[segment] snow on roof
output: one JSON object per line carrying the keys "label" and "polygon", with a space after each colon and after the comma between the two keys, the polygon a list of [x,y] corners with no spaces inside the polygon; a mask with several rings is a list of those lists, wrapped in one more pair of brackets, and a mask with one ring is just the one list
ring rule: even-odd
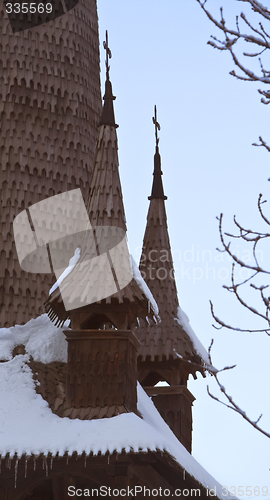
{"label": "snow on roof", "polygon": [[67,343],[64,335],[62,329],[67,327],[67,323],[64,324],[63,328],[58,328],[51,322],[47,314],[44,314],[35,319],[31,319],[26,325],[17,325],[13,327],[0,329],[0,361],[7,360],[11,360],[13,356],[12,352],[15,346],[23,344],[25,347],[26,353],[33,357],[34,361],[39,361],[46,364],[57,361],[67,362]]}
{"label": "snow on roof", "polygon": [[[204,486],[210,488],[216,487],[217,495],[222,498],[222,487],[189,453],[178,440],[158,412],[151,400],[138,383],[138,407],[143,419],[132,413],[122,414],[115,417],[89,421],[76,419],[62,418],[53,413],[41,395],[36,393],[32,372],[27,363],[32,355],[35,359],[45,363],[56,361],[66,361],[67,342],[60,328],[56,328],[45,314],[36,319],[32,319],[25,325],[0,330],[0,340],[1,358],[8,361],[0,363],[0,400],[5,402],[0,409],[0,454],[4,456],[9,453],[12,458],[16,454],[20,457],[24,454],[46,455],[50,453],[62,456],[66,453],[70,455],[75,452],[95,455],[99,453],[152,451],[163,450],[172,455],[181,466]],[[15,356],[12,360],[12,350],[15,345],[25,344],[27,354]]]}
{"label": "snow on roof", "polygon": [[135,280],[144,294],[145,296],[151,304],[155,315],[156,316],[158,317],[159,311],[159,309],[157,303],[154,298],[149,288],[144,280],[138,267],[134,259],[131,254],[131,260],[133,272],[133,276]]}
{"label": "snow on roof", "polygon": [[123,449],[129,452],[131,448],[135,451],[160,448],[164,450],[166,440],[147,424],[133,413],[120,415],[111,419],[84,421],[76,419],[62,418],[52,413],[46,401],[36,393],[31,368],[26,364],[29,359],[29,355],[19,355],[10,361],[0,364],[0,399],[6,403],[0,410],[0,422],[1,434],[0,455],[5,456],[8,452],[12,457],[16,452],[19,458],[24,454],[34,455],[53,453],[62,456],[67,452],[70,456],[74,452],[88,454],[92,453],[96,454],[116,451],[121,453]]}
{"label": "snow on roof", "polygon": [[[168,451],[185,470],[205,487],[211,489],[216,487],[216,493],[219,498],[223,499],[227,495],[226,491],[222,489],[222,485],[215,480],[194,458],[179,441],[170,428],[165,422],[159,413],[154,404],[142,388],[138,382],[138,408],[143,418],[144,422],[146,422],[166,439],[166,445],[164,450]],[[231,500],[237,498],[230,495],[226,498]]]}
{"label": "snow on roof", "polygon": [[74,254],[71,258],[68,266],[63,272],[58,279],[51,288],[49,292],[49,296],[50,295],[54,292],[53,291],[57,289],[62,282],[71,272],[72,271],[79,260],[81,254],[81,250],[78,246],[78,249],[77,247]]}
{"label": "snow on roof", "polygon": [[[158,317],[159,309],[157,304],[150,290],[142,277],[142,276],[136,263],[131,254],[130,255],[133,274],[133,277],[141,290],[151,305],[154,313],[156,317]],[[80,247],[75,250],[74,256],[70,259],[68,267],[64,271],[58,279],[50,289],[49,294],[50,295],[56,290],[65,278],[69,275],[76,265],[80,258],[81,251]]]}
{"label": "snow on roof", "polygon": [[211,371],[217,371],[212,365],[208,353],[196,335],[189,322],[189,319],[186,313],[182,310],[180,306],[179,305],[177,312],[177,318],[175,318],[179,325],[183,328],[190,338],[195,349],[197,353],[205,363],[207,366],[211,368]]}

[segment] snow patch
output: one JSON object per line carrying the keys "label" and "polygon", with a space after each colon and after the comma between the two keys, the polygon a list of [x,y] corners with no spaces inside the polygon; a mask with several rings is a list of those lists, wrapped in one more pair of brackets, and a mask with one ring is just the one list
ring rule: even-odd
{"label": "snow patch", "polygon": [[159,309],[157,304],[150,290],[142,277],[141,273],[134,259],[131,254],[131,259],[133,274],[133,276],[138,285],[150,303],[151,303],[155,316],[158,316],[159,312]]}
{"label": "snow patch", "polygon": [[25,347],[26,353],[33,357],[34,360],[47,364],[56,361],[67,362],[67,342],[62,330],[67,328],[66,322],[62,328],[57,328],[50,320],[46,314],[44,314],[35,319],[31,319],[26,325],[17,325],[13,327],[0,329],[0,360],[4,361],[13,359],[12,352],[15,346],[23,344]]}

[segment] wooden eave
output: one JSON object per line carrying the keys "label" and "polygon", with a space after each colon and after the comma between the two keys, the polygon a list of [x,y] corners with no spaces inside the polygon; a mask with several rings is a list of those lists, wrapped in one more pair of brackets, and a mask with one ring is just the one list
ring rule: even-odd
{"label": "wooden eave", "polygon": [[[200,489],[200,497],[204,500],[208,499],[206,488],[180,465],[168,452],[160,450],[153,451],[151,450],[134,452],[131,450],[128,454],[124,450],[120,453],[115,452],[95,455],[78,454],[74,452],[70,457],[67,453],[63,456],[50,454],[46,455],[24,455],[20,457],[15,456],[10,457],[9,453],[2,457],[1,486],[8,490],[10,500],[18,500],[30,490],[50,480],[57,484],[57,478],[69,478],[76,483],[76,479],[85,478],[89,488],[105,485],[112,488],[124,488],[128,486],[132,489],[137,485],[151,489],[170,489],[173,494],[176,489],[187,490]],[[185,495],[186,498],[194,498],[194,491],[189,495]],[[146,498],[142,495],[137,494],[137,498]]]}

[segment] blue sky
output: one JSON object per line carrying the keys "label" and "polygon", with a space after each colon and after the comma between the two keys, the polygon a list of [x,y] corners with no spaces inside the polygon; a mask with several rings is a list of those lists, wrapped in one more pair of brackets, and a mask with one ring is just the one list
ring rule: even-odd
{"label": "blue sky", "polygon": [[[259,192],[269,199],[269,157],[264,149],[252,147],[260,135],[269,140],[269,108],[261,104],[257,84],[238,81],[228,74],[234,67],[229,55],[213,49],[206,43],[215,30],[195,0],[128,0],[98,0],[101,41],[109,29],[109,44],[112,50],[111,75],[114,93],[117,97],[115,111],[118,128],[120,170],[127,218],[129,243],[134,259],[139,260],[145,226],[152,180],[155,141],[152,120],[154,104],[158,109],[158,119],[161,125],[160,144],[165,195],[169,196],[166,205],[180,305],[189,316],[192,327],[206,348],[215,339],[212,355],[214,364],[219,368],[237,363],[237,367],[231,372],[224,372],[220,377],[227,390],[254,420],[263,412],[261,424],[269,432],[270,405],[269,400],[269,338],[264,334],[243,334],[214,329],[208,301],[213,300],[217,315],[241,327],[261,327],[252,315],[238,307],[235,301],[221,286],[229,283],[230,263],[225,255],[216,253],[216,247],[220,247],[217,217],[223,211],[225,230],[233,231],[232,217],[235,213],[241,222],[248,227],[263,228],[256,208]],[[239,416],[210,399],[205,389],[208,383],[215,394],[219,395],[212,378],[195,380],[188,386],[195,396],[194,413],[193,455],[221,484],[229,486],[270,486],[270,466],[269,439],[261,435]],[[233,15],[249,6],[233,0],[225,0],[224,10],[226,17],[233,20]],[[208,2],[217,14],[222,1]],[[102,86],[104,90],[104,55],[101,49]],[[263,247],[262,261],[267,265],[268,248]],[[235,249],[242,257],[244,249],[236,244]],[[252,291],[248,291],[247,298],[253,301]]]}

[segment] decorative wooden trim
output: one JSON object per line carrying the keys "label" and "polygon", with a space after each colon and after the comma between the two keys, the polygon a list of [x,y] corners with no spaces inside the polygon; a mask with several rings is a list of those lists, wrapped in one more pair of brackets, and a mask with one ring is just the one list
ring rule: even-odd
{"label": "decorative wooden trim", "polygon": [[93,330],[75,329],[77,330],[71,329],[73,330],[65,330],[63,331],[67,338],[66,339],[68,342],[72,340],[101,340],[101,339],[109,341],[113,339],[125,339],[130,341],[137,350],[140,345],[140,343],[135,334],[130,330]]}
{"label": "decorative wooden trim", "polygon": [[185,396],[186,399],[192,403],[196,400],[196,399],[190,391],[184,386],[163,386],[151,387],[147,386],[149,387],[144,387],[145,392],[150,396],[161,395],[181,394],[181,395]]}

